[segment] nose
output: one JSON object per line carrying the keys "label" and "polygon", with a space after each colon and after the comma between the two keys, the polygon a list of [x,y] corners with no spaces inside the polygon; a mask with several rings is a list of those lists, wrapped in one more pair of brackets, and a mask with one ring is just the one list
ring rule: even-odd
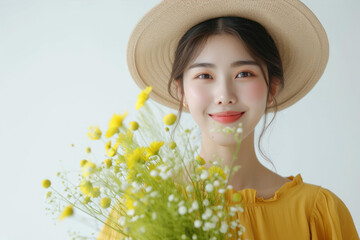
{"label": "nose", "polygon": [[215,99],[215,104],[220,105],[235,104],[237,101],[236,92],[235,94],[234,89],[231,85],[231,84],[225,81],[224,82],[218,85],[217,87],[218,87]]}

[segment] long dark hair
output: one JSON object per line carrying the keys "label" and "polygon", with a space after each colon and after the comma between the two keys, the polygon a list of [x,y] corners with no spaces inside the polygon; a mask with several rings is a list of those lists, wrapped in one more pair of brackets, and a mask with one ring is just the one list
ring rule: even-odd
{"label": "long dark hair", "polygon": [[[259,150],[262,156],[272,164],[276,170],[274,164],[265,155],[261,149],[261,140],[266,130],[273,121],[277,112],[277,102],[275,97],[270,90],[273,84],[280,84],[281,89],[284,88],[284,82],[282,62],[277,48],[273,39],[262,25],[254,21],[239,17],[220,17],[207,20],[194,26],[187,31],[180,40],[176,49],[170,78],[168,84],[168,92],[173,98],[179,101],[178,123],[183,109],[183,98],[184,94],[183,85],[183,75],[186,68],[191,61],[193,61],[203,48],[208,38],[213,35],[224,34],[230,34],[239,38],[245,45],[250,55],[258,62],[266,65],[268,73],[268,79],[267,79],[263,68],[260,66],[263,73],[268,90],[267,95],[267,100],[272,97],[275,106],[274,115],[269,124],[266,126],[268,112],[268,105],[265,110],[265,119],[262,131],[259,138],[258,143]],[[176,80],[181,87],[181,94],[180,99],[173,95],[171,89]],[[174,88],[178,91],[176,83]]]}

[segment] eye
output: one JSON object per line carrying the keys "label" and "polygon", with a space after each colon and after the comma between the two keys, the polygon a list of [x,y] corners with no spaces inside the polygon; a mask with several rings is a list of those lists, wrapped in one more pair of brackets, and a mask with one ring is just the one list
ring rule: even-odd
{"label": "eye", "polygon": [[212,76],[208,74],[204,73],[198,75],[194,78],[205,79],[212,79]]}
{"label": "eye", "polygon": [[254,75],[250,72],[245,71],[243,72],[238,73],[236,77],[244,78],[245,77],[250,77]]}

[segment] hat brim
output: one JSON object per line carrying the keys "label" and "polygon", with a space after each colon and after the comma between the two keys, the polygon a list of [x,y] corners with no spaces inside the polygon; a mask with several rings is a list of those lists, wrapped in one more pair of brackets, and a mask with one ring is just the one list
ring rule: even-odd
{"label": "hat brim", "polygon": [[[140,88],[153,87],[150,97],[161,104],[174,109],[179,109],[179,102],[171,97],[168,92],[168,84],[175,52],[178,42],[188,29],[197,24],[209,19],[224,16],[237,16],[250,19],[263,25],[272,37],[279,51],[283,64],[285,84],[284,89],[280,90],[276,96],[279,111],[292,105],[303,97],[311,90],[321,77],[327,64],[329,55],[329,44],[325,30],[315,15],[302,2],[295,0],[200,0],[184,1],[164,0],[153,8],[142,18],[133,31],[128,42],[127,59],[129,70],[134,80]],[[175,85],[171,90],[176,97]],[[274,111],[273,106],[269,111]]]}

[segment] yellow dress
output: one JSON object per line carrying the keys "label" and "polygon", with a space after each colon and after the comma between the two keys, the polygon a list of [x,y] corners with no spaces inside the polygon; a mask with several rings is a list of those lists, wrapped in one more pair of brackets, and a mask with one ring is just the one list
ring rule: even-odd
{"label": "yellow dress", "polygon": [[[272,198],[266,199],[256,197],[257,191],[254,189],[232,190],[228,190],[225,195],[226,201],[228,205],[232,205],[231,199],[232,194],[236,192],[241,194],[243,201],[243,212],[238,212],[236,217],[245,228],[245,232],[240,236],[232,239],[271,240],[304,240],[308,239],[315,240],[359,240],[359,236],[355,227],[351,214],[341,199],[329,190],[313,184],[304,183],[300,174],[295,177],[293,176],[286,177],[292,182],[285,183],[282,187],[277,190]],[[97,238],[99,240],[113,240],[120,239],[121,235],[105,225]]]}

